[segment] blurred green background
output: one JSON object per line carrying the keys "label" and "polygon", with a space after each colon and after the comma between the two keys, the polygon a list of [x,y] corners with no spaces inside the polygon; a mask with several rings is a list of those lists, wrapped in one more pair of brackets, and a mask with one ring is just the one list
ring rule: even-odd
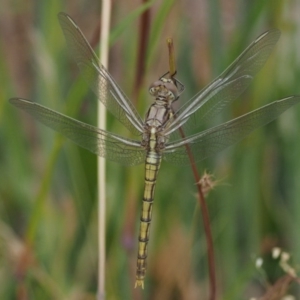
{"label": "blurred green background", "polygon": [[[96,97],[88,90],[68,52],[57,18],[57,12],[64,11],[72,16],[92,44],[97,44],[101,1],[44,1],[16,1],[0,0],[0,266],[0,299],[95,299],[97,288],[97,191],[96,156],[80,148],[36,122],[28,115],[9,105],[8,98],[17,96],[30,99],[90,124],[96,125]],[[166,0],[145,2],[137,1],[113,1],[111,26],[112,30],[109,69],[115,79],[144,115],[151,100],[147,93],[148,86],[168,69],[166,38],[170,36],[174,39],[178,68],[178,78],[185,84],[186,90],[180,101],[186,101],[219,74],[260,34],[270,28],[280,28],[282,36],[268,62],[244,94],[210,124],[203,124],[204,128],[235,117],[275,100],[294,94],[300,94],[300,1],[195,0],[183,1]],[[215,247],[218,294],[218,299],[248,299],[264,294],[266,282],[273,283],[280,275],[280,267],[268,259],[274,245],[283,248],[292,255],[294,266],[300,265],[300,107],[296,106],[283,114],[280,118],[254,133],[235,146],[197,165],[199,173],[210,172],[219,183],[207,198]],[[194,181],[190,167],[178,167],[163,163],[158,177],[149,250],[148,269],[144,291],[134,290],[138,222],[143,186],[143,166],[127,168],[108,161],[107,166],[107,245],[106,290],[107,299],[206,299],[208,292],[207,253],[201,216]],[[127,136],[126,129],[108,115],[108,130]],[[255,269],[255,259],[258,255],[265,257],[264,271]],[[142,13],[148,7],[149,27],[141,25]],[[300,300],[299,286],[294,285],[289,292]],[[26,240],[34,240],[30,248],[26,247]],[[140,56],[143,60],[142,68],[138,62]],[[143,40],[147,50],[141,50]]]}

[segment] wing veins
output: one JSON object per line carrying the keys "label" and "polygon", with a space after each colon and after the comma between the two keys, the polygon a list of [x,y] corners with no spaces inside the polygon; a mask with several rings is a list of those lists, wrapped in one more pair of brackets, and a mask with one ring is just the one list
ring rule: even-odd
{"label": "wing veins", "polygon": [[166,147],[164,157],[166,161],[179,164],[185,164],[189,162],[186,146],[188,143],[195,161],[199,161],[219,152],[242,139],[256,129],[272,121],[279,116],[279,115],[292,106],[300,102],[300,96],[290,96],[276,101],[262,107],[239,117],[222,124],[206,130],[202,132],[189,137],[184,138],[180,141],[169,143]]}
{"label": "wing veins", "polygon": [[120,136],[87,124],[66,116],[55,111],[38,104],[25,99],[13,98],[9,101],[18,108],[22,109],[34,117],[38,121],[60,133],[78,145],[92,152],[109,160],[117,162],[126,165],[136,165],[144,162],[145,156],[145,150],[141,145],[139,141],[124,138]]}
{"label": "wing veins", "polygon": [[[71,17],[64,13],[59,13],[58,16],[59,21],[67,42],[69,49],[83,76],[99,99],[114,116],[135,135],[139,135],[143,130],[143,121],[132,103],[113,79],[109,73],[99,61],[96,55],[78,26],[76,24]],[[110,92],[114,90],[114,94]],[[125,106],[127,110],[123,110]]]}

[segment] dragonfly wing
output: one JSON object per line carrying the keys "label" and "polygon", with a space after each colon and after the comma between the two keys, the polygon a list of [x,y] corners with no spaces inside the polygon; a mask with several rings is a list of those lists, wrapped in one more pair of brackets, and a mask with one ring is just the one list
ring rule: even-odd
{"label": "dragonfly wing", "polygon": [[69,49],[81,72],[91,88],[99,98],[99,99],[113,115],[135,135],[139,135],[143,130],[143,122],[139,114],[131,101],[126,96],[108,72],[101,63],[81,31],[71,17],[62,12],[57,15]]}
{"label": "dragonfly wing", "polygon": [[124,138],[71,118],[38,104],[25,99],[13,98],[9,101],[18,108],[22,109],[34,117],[38,121],[60,133],[82,147],[100,156],[112,161],[127,165],[136,165],[144,162],[145,158],[145,150],[141,147],[140,142],[133,140]]}
{"label": "dragonfly wing", "polygon": [[211,118],[221,111],[225,107],[239,96],[249,85],[256,74],[262,67],[266,61],[274,47],[280,36],[280,33],[276,28],[263,34],[254,41],[225,71],[210,84],[182,106],[175,113],[172,123],[166,133],[167,134],[174,132],[171,136],[171,140],[175,140],[180,137],[175,132],[181,125],[184,132],[188,133],[191,129],[195,129],[205,121]]}
{"label": "dragonfly wing", "polygon": [[184,138],[180,141],[172,142],[168,144],[163,157],[167,161],[178,164],[186,164],[190,162],[189,157],[190,153],[193,157],[194,161],[199,161],[211,156],[242,139],[254,130],[270,122],[279,116],[279,115],[292,106],[300,102],[300,96],[290,96],[267,105],[225,123],[189,137]]}

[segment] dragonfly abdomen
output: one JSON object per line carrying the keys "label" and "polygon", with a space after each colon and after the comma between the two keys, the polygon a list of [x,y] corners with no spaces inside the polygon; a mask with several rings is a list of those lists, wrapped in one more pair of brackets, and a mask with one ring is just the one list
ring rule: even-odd
{"label": "dragonfly abdomen", "polygon": [[144,283],[144,279],[146,271],[147,265],[147,249],[150,233],[150,227],[152,216],[152,209],[154,197],[154,193],[156,182],[157,174],[160,167],[161,159],[161,155],[154,151],[149,151],[146,158],[145,171],[145,184],[141,215],[138,242],[137,270],[136,271],[136,282],[135,286],[139,286],[143,287]]}

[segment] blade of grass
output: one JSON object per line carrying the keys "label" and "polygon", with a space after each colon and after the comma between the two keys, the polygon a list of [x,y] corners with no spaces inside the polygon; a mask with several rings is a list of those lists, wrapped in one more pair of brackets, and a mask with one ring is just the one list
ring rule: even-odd
{"label": "blade of grass", "polygon": [[[64,138],[59,134],[57,134],[48,160],[46,166],[44,176],[41,181],[41,184],[38,191],[34,206],[33,211],[29,220],[29,223],[26,234],[26,239],[29,245],[32,245],[36,235],[40,221],[43,215],[42,211],[43,209],[47,194],[49,190],[50,184],[54,169],[55,164],[58,158],[58,155],[63,144]],[[79,77],[75,82],[68,96],[66,103],[67,111],[66,115],[73,115],[79,109],[79,105],[84,96],[88,90],[88,88],[86,84],[82,82]],[[69,105],[70,102],[73,105]]]}
{"label": "blade of grass", "polygon": [[123,19],[116,27],[112,29],[110,36],[109,43],[110,41],[110,45],[113,44],[126,28],[128,28],[130,23],[131,23],[154,4],[156,0],[151,0],[153,1],[149,1],[144,4],[140,6],[125,17]]}

